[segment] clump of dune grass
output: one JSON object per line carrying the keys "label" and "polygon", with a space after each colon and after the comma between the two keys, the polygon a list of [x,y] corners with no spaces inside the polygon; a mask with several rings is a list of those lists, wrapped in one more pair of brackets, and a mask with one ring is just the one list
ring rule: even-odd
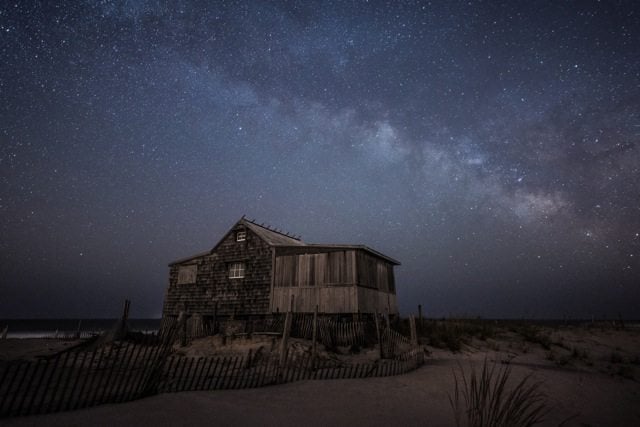
{"label": "clump of dune grass", "polygon": [[532,426],[542,422],[549,411],[546,395],[542,391],[542,382],[532,380],[532,375],[527,375],[512,387],[510,383],[511,369],[509,365],[503,365],[497,368],[495,363],[491,365],[485,360],[479,373],[473,366],[468,377],[460,365],[459,370],[459,375],[454,371],[455,386],[453,395],[449,394],[449,401],[454,412],[457,427],[464,425],[471,427],[509,427]]}

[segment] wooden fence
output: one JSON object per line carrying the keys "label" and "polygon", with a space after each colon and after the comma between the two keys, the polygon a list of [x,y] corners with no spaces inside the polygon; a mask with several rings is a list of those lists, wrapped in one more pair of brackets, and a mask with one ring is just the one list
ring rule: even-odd
{"label": "wooden fence", "polygon": [[162,378],[159,387],[160,392],[237,389],[252,388],[303,380],[345,379],[379,377],[403,374],[416,369],[424,363],[424,354],[422,349],[413,349],[393,359],[383,359],[370,362],[356,363],[341,363],[335,360],[314,358],[311,354],[295,355],[289,358],[285,365],[280,365],[278,356],[271,355],[267,357],[238,356],[228,357],[190,357],[170,356],[164,367]]}
{"label": "wooden fence", "polygon": [[[178,330],[178,334],[186,334],[186,341],[213,335],[215,330],[225,334],[278,333],[283,332],[286,313],[268,315],[264,318],[235,321],[207,321],[200,318],[189,318]],[[317,337],[318,341],[327,347],[359,345],[363,346],[377,343],[376,333],[372,322],[361,320],[341,320],[332,316],[318,315],[317,320],[318,333]],[[297,338],[312,339],[313,333],[313,314],[305,313],[294,313],[292,319],[291,336]],[[175,319],[162,319],[161,330],[166,327],[175,324]],[[234,327],[226,328],[225,326],[232,323]],[[229,328],[233,332],[227,332]]]}
{"label": "wooden fence", "polygon": [[[250,353],[244,356],[191,358],[171,354],[173,344],[184,329],[176,322],[167,322],[158,335],[129,334],[125,339],[109,340],[107,334],[52,356],[33,361],[0,361],[0,417],[49,413],[83,408],[105,403],[125,402],[161,392],[174,392],[192,390],[215,390],[257,387],[309,379],[365,378],[402,374],[420,367],[424,361],[422,349],[408,345],[408,339],[390,329],[383,329],[379,336],[383,358],[375,361],[354,364],[331,359],[323,359],[309,351],[295,352],[291,349],[285,349],[285,358],[280,354]],[[351,345],[366,341],[371,327],[364,322],[338,322],[329,318],[317,322],[318,339],[326,345]],[[306,316],[300,316],[292,324],[291,330],[294,335],[304,338],[311,337],[313,327]],[[261,329],[280,328],[281,335],[284,322],[278,317]]]}
{"label": "wooden fence", "polygon": [[172,337],[150,336],[136,341],[116,341],[93,349],[77,348],[34,361],[22,360],[0,362],[0,417],[49,413],[83,408],[105,403],[124,402],[157,392],[158,377],[162,371],[162,366],[171,349]]}

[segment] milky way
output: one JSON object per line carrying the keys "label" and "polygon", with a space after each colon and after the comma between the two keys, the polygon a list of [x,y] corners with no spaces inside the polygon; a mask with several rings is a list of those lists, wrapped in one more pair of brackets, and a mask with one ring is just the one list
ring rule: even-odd
{"label": "milky way", "polygon": [[167,262],[211,248],[242,214],[299,235],[307,242],[366,244],[403,262],[396,274],[400,310],[406,314],[421,302],[428,316],[549,317],[640,317],[640,7],[637,2],[333,2],[174,2],[170,1],[22,2],[0,4],[0,317],[114,317],[125,297],[133,300],[132,316],[159,316],[167,277]]}

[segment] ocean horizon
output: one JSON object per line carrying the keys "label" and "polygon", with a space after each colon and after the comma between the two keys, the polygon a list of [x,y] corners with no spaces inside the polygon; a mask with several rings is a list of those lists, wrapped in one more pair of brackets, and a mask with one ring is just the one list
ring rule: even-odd
{"label": "ocean horizon", "polygon": [[[0,333],[8,326],[7,338],[61,338],[70,336],[79,331],[85,336],[89,334],[99,334],[112,328],[117,324],[120,318],[95,318],[91,319],[69,318],[55,318],[53,319],[0,319]],[[592,322],[599,323],[619,322],[621,319],[611,318],[579,319],[498,319],[463,317],[457,318],[425,318],[425,320],[456,320],[508,322],[516,322],[521,321],[528,322],[542,326],[582,326],[591,324]],[[129,325],[132,330],[147,333],[154,333],[159,330],[162,318],[128,318]],[[640,319],[624,319],[624,326],[633,329],[640,329]]]}
{"label": "ocean horizon", "polygon": [[[98,334],[108,330],[115,326],[120,318],[79,319],[0,319],[0,333],[8,326],[7,338],[51,338],[67,336],[77,332],[78,330],[84,334],[89,333],[93,333]],[[127,320],[132,330],[148,333],[153,333],[159,330],[161,318],[131,318]]]}

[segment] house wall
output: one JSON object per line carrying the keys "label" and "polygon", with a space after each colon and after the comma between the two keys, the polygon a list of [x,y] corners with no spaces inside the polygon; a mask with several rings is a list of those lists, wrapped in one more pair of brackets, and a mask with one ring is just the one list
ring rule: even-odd
{"label": "house wall", "polygon": [[273,293],[271,309],[273,312],[278,311],[283,312],[288,311],[293,302],[292,308],[294,312],[305,312],[310,313],[314,311],[317,304],[319,313],[354,313],[358,312],[357,296],[357,288],[354,286],[341,286],[321,287],[318,286],[314,287],[286,287],[274,288]]}
{"label": "house wall", "polygon": [[382,292],[377,290],[358,286],[357,289],[357,298],[359,309],[361,313],[374,313],[376,312],[381,313],[398,314],[396,295],[388,292]]}
{"label": "house wall", "polygon": [[363,251],[358,251],[357,256],[357,269],[358,285],[364,287],[378,290],[382,292],[395,294],[395,280],[394,276],[393,265],[386,261]]}
{"label": "house wall", "polygon": [[291,254],[287,251],[277,252],[275,257],[274,284],[270,307],[270,311],[287,311],[291,308],[296,312],[313,312],[317,304],[319,312],[328,313],[369,313],[380,312],[397,313],[397,308],[393,270],[393,265],[379,258],[360,250],[333,250],[328,252]]}
{"label": "house wall", "polygon": [[[181,310],[191,314],[199,313],[205,316],[212,316],[216,310],[217,301],[217,315],[226,316],[234,314],[240,316],[268,313],[271,279],[272,250],[270,246],[244,226],[240,225],[233,228],[218,245],[213,253],[170,266],[169,283],[165,297],[163,316],[177,316]],[[195,283],[178,283],[180,266],[197,265],[197,270]],[[229,279],[229,265],[235,262],[245,263],[245,278]],[[236,242],[236,232],[241,229],[246,231],[246,241]]]}

